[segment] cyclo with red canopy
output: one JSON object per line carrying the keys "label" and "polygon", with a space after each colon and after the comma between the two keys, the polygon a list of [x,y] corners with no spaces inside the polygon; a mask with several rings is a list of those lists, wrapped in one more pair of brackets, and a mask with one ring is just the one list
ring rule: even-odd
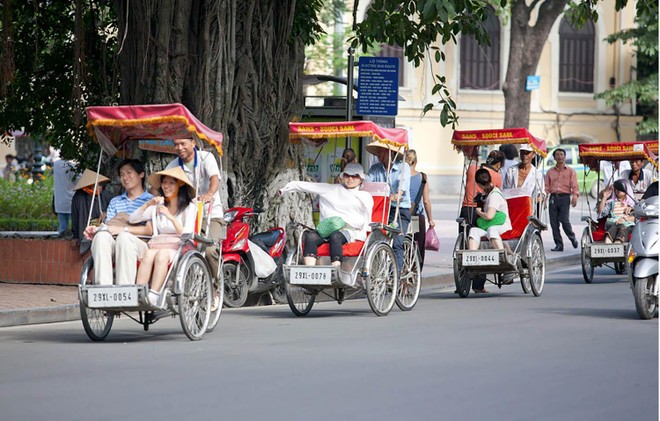
{"label": "cyclo with red canopy", "polygon": [[[297,223],[302,229],[295,237],[295,250],[289,254],[284,269],[287,300],[293,313],[299,317],[309,314],[318,294],[322,294],[336,301],[340,304],[346,299],[366,293],[371,310],[378,316],[388,315],[395,302],[402,311],[411,310],[417,302],[421,286],[420,258],[412,234],[412,223],[405,235],[403,246],[404,252],[401,279],[399,279],[392,243],[394,235],[400,234],[400,229],[388,225],[390,188],[388,182],[365,182],[361,188],[372,195],[374,202],[370,227],[371,231],[365,241],[349,242],[343,246],[343,260],[340,268],[331,266],[328,243],[319,246],[316,266],[304,266],[302,256],[302,240],[304,231],[314,229]],[[407,147],[407,132],[402,129],[381,127],[370,121],[351,121],[349,122],[289,123],[290,139],[295,142],[300,140],[317,147],[331,140],[348,137],[366,137],[391,145],[403,156]]]}
{"label": "cyclo with red canopy", "polygon": [[[79,288],[80,313],[84,328],[89,338],[95,341],[103,341],[110,332],[114,318],[123,314],[143,325],[145,332],[159,317],[179,315],[183,332],[192,340],[201,339],[206,331],[212,330],[218,322],[222,306],[212,310],[212,294],[216,291],[222,304],[223,282],[221,272],[211,275],[205,252],[207,247],[218,247],[216,243],[202,235],[202,225],[208,231],[212,202],[206,207],[199,201],[195,234],[182,234],[179,247],[168,269],[166,280],[160,293],[165,305],[165,311],[151,305],[147,298],[149,290],[149,285],[96,285],[94,278],[94,262],[91,256],[83,263]],[[91,135],[101,146],[97,170],[98,175],[104,152],[108,156],[113,156],[122,148],[131,143],[137,145],[137,141],[157,141],[187,138],[195,140],[198,147],[209,146],[221,154],[223,135],[206,127],[181,104],[162,104],[156,105],[122,106],[99,106],[87,108],[87,127]],[[97,178],[93,189],[99,187]]]}
{"label": "cyclo with red canopy", "polygon": [[[626,269],[626,262],[628,246],[628,241],[620,243],[605,243],[606,231],[605,226],[607,217],[593,219],[591,216],[583,216],[582,220],[587,222],[581,238],[581,260],[583,276],[585,283],[592,283],[594,274],[594,268],[605,265],[614,269],[617,274],[623,274]],[[622,161],[626,161],[634,159],[642,159],[651,163],[657,172],[658,166],[657,158],[658,146],[658,141],[640,141],[638,142],[592,143],[579,145],[579,161],[585,165],[590,171],[597,171],[600,180],[601,163],[606,160],[616,169]],[[612,177],[608,182],[608,186],[616,180]],[[600,182],[597,196],[600,201]],[[585,180],[587,175],[585,170]]]}
{"label": "cyclo with red canopy", "polygon": [[[506,198],[512,229],[500,235],[505,249],[492,249],[490,243],[485,237],[481,239],[479,250],[468,250],[468,221],[460,217],[456,220],[463,228],[456,241],[453,254],[453,266],[456,289],[460,297],[464,298],[469,295],[473,277],[480,275],[492,275],[492,279],[486,279],[500,288],[505,284],[505,277],[519,277],[524,294],[531,292],[536,296],[540,296],[544,286],[546,264],[541,232],[548,228],[539,214],[545,206],[536,206],[536,199],[526,195]],[[489,146],[505,144],[528,145],[538,154],[545,158],[547,152],[545,141],[537,138],[524,128],[508,128],[504,129],[462,131],[454,131],[451,141],[455,149],[465,155],[461,193],[465,193],[465,178],[470,165],[478,162],[480,148]],[[542,189],[537,182],[536,191],[540,193]],[[463,201],[462,195],[459,204]]]}

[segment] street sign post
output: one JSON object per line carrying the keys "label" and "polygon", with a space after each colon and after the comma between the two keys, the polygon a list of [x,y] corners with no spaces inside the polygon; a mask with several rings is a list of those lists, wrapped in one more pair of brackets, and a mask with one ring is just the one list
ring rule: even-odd
{"label": "street sign post", "polygon": [[527,76],[526,85],[526,90],[529,91],[537,89],[541,88],[540,87],[540,76],[532,75],[531,76]]}
{"label": "street sign post", "polygon": [[357,115],[371,115],[396,116],[398,111],[398,100],[399,58],[395,57],[363,57],[359,57],[358,82]]}

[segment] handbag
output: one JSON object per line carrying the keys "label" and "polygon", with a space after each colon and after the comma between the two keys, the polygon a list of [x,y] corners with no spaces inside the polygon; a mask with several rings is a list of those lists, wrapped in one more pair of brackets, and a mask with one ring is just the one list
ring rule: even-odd
{"label": "handbag", "polygon": [[480,229],[486,230],[493,226],[504,225],[506,218],[506,214],[503,212],[498,210],[490,221],[486,219],[481,217],[477,217],[476,224]]}
{"label": "handbag", "polygon": [[166,249],[177,250],[181,243],[181,237],[177,234],[161,234],[151,238],[148,242],[148,247],[151,249]]}
{"label": "handbag", "polygon": [[424,249],[432,251],[439,251],[439,239],[435,230],[433,227],[428,227],[430,228],[426,231],[425,238]]}
{"label": "handbag", "polygon": [[316,230],[322,238],[327,238],[333,233],[343,228],[346,224],[342,218],[338,216],[332,216],[320,221],[316,228]]}

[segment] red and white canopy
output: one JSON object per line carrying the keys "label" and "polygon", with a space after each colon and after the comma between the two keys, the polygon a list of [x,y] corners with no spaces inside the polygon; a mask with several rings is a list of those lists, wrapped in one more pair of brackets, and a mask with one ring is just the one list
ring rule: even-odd
{"label": "red and white canopy", "polygon": [[363,121],[331,122],[317,122],[289,123],[289,137],[291,141],[304,140],[319,145],[324,143],[331,139],[341,138],[349,136],[358,137],[370,137],[381,142],[400,147],[402,146],[407,149],[408,145],[407,130],[396,128],[383,128],[370,121],[365,120]]}
{"label": "red and white canopy", "polygon": [[223,135],[207,127],[202,123],[182,104],[158,104],[154,105],[97,106],[87,107],[87,127],[90,133],[99,143],[106,153],[114,156],[118,147],[128,141],[137,140],[166,140],[182,138],[194,138],[202,140],[211,145],[222,155],[222,147]]}
{"label": "red and white canopy", "polygon": [[545,141],[534,136],[525,128],[506,128],[504,129],[474,130],[466,131],[454,131],[451,142],[454,146],[454,148],[471,157],[476,157],[478,154],[478,147],[485,145],[514,144],[529,144],[537,153],[543,157],[547,156],[547,150]]}
{"label": "red and white canopy", "polygon": [[657,155],[658,153],[658,141],[640,141],[638,142],[595,143],[579,144],[579,161],[593,170],[599,170],[600,161],[604,161],[602,160],[613,162],[623,161],[638,158],[647,160],[653,164],[658,169]]}

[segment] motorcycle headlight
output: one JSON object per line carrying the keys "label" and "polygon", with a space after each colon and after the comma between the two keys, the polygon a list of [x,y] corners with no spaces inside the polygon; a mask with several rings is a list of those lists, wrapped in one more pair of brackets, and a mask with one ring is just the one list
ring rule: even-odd
{"label": "motorcycle headlight", "polygon": [[238,212],[239,211],[234,210],[234,211],[225,212],[223,216],[223,220],[228,223],[232,222],[236,216]]}
{"label": "motorcycle headlight", "polygon": [[658,205],[654,204],[646,203],[643,207],[643,211],[645,215],[645,216],[652,217],[657,217],[659,216],[659,212]]}

